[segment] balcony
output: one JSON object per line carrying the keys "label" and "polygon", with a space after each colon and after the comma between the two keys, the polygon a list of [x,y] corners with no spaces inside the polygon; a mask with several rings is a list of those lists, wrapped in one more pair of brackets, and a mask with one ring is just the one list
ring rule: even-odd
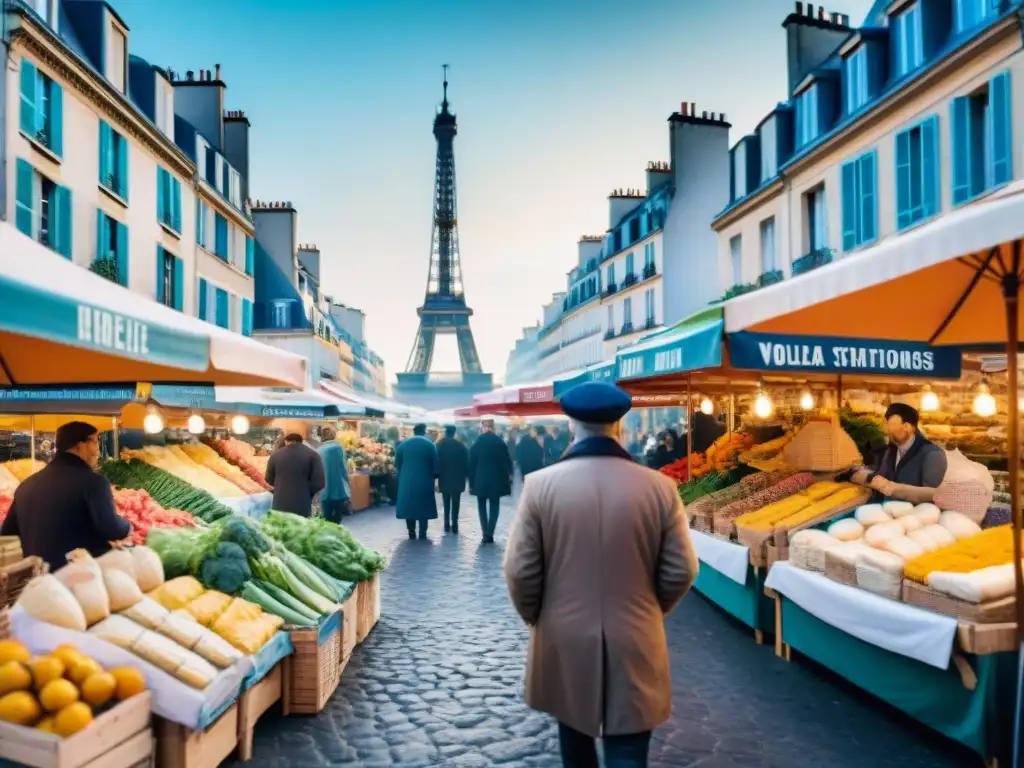
{"label": "balcony", "polygon": [[795,260],[792,264],[792,274],[795,276],[808,272],[832,262],[835,254],[834,249],[828,248],[819,248]]}
{"label": "balcony", "polygon": [[645,280],[653,278],[657,275],[657,270],[656,265],[652,262],[644,266],[643,273],[643,279]]}
{"label": "balcony", "polygon": [[602,297],[605,298],[609,297],[615,294],[618,290],[618,286],[614,283],[610,283],[602,294]]}
{"label": "balcony", "polygon": [[634,331],[633,323],[631,321],[623,324],[619,335],[627,335],[633,333]]}
{"label": "balcony", "polygon": [[605,341],[613,339],[616,335],[614,328],[609,328],[605,333],[604,337]]}
{"label": "balcony", "polygon": [[628,288],[640,282],[636,273],[632,273],[624,277],[622,284],[622,289]]}
{"label": "balcony", "polygon": [[764,273],[759,276],[757,283],[758,287],[765,287],[782,281],[784,277],[782,270],[773,270]]}
{"label": "balcony", "polygon": [[657,325],[654,317],[648,317],[645,322],[645,330],[653,329]]}

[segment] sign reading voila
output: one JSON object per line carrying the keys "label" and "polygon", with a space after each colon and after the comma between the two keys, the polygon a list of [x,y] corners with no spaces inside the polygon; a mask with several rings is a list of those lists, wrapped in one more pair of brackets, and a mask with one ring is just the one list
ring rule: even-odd
{"label": "sign reading voila", "polygon": [[728,337],[730,362],[733,368],[753,370],[786,370],[795,371],[910,376],[930,378],[959,378],[961,370],[961,352],[959,348],[943,347],[931,347],[925,343],[850,338],[798,336],[737,332]]}

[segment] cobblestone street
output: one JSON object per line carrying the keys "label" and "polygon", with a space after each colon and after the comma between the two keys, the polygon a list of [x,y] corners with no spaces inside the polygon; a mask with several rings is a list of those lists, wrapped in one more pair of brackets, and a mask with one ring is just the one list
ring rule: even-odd
{"label": "cobblestone street", "polygon": [[[354,654],[331,703],[321,716],[281,718],[269,713],[257,727],[252,768],[289,765],[403,766],[560,766],[553,721],[526,708],[520,697],[527,633],[508,601],[500,566],[513,506],[506,500],[495,546],[481,547],[475,500],[467,496],[463,500],[459,537],[442,534],[440,520],[431,524],[430,541],[407,541],[404,526],[390,508],[360,513],[345,522],[365,544],[390,553],[391,565],[382,578],[383,611],[380,624]],[[775,658],[770,647],[756,646],[749,631],[735,624],[694,592],[667,621],[673,660],[673,719],[654,734],[651,766],[814,768],[950,767],[976,764],[952,746],[801,663],[787,664]]]}

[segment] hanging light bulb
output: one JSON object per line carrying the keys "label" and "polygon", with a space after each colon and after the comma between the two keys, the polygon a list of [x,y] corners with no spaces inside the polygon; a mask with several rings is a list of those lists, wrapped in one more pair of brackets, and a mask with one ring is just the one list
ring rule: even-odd
{"label": "hanging light bulb", "polygon": [[711,415],[714,410],[714,406],[712,401],[708,398],[704,398],[700,404],[700,410],[703,414],[707,415]]}
{"label": "hanging light bulb", "polygon": [[800,401],[800,406],[802,410],[808,411],[813,409],[815,405],[815,399],[810,390],[805,390],[801,396]]}
{"label": "hanging light bulb", "polygon": [[157,434],[163,431],[164,427],[164,422],[160,414],[155,410],[150,410],[143,419],[143,429],[146,434]]}
{"label": "hanging light bulb", "polygon": [[997,410],[997,403],[995,398],[990,392],[986,384],[979,385],[978,393],[974,400],[972,409],[975,414],[984,417],[990,417],[996,414]]}
{"label": "hanging light bulb", "polygon": [[249,433],[250,425],[249,419],[245,416],[240,414],[232,417],[230,427],[233,434],[242,435]]}
{"label": "hanging light bulb", "polygon": [[938,395],[934,392],[933,392],[930,386],[926,386],[923,391],[921,398],[921,405],[920,410],[923,412],[933,412],[938,410],[940,405]]}
{"label": "hanging light bulb", "polygon": [[206,424],[204,418],[199,414],[193,414],[188,417],[187,425],[187,429],[191,434],[196,435],[202,434],[206,428]]}
{"label": "hanging light bulb", "polygon": [[770,417],[773,411],[773,404],[771,398],[763,392],[759,391],[754,402],[754,410],[755,416],[762,419],[766,419]]}

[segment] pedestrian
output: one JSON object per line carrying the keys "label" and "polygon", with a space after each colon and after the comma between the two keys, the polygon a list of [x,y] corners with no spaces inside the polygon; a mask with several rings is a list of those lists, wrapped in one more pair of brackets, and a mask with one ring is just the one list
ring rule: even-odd
{"label": "pedestrian", "polygon": [[268,462],[265,481],[274,488],[273,509],[311,518],[313,501],[318,493],[325,488],[325,480],[324,465],[318,452],[304,444],[302,436],[296,433],[289,433],[284,438],[284,445],[273,452]]}
{"label": "pedestrian", "polygon": [[504,570],[510,595],[518,613],[531,628],[524,697],[529,706],[557,718],[563,766],[597,768],[596,738],[602,738],[607,768],[646,767],[651,731],[670,717],[671,690],[664,618],[689,591],[699,566],[677,489],[673,481],[634,462],[617,440],[618,422],[631,407],[630,395],[606,382],[587,382],[567,391],[559,404],[572,421],[576,439],[563,460],[531,476],[523,487],[505,555]]}
{"label": "pedestrian", "polygon": [[321,508],[324,518],[333,523],[340,523],[341,518],[351,513],[351,493],[349,473],[344,448],[338,440],[336,431],[329,426],[321,431],[322,444],[318,451],[323,462],[325,485],[320,497]]}
{"label": "pedestrian", "polygon": [[481,434],[470,450],[469,467],[470,493],[477,498],[478,511],[483,535],[482,543],[494,543],[494,533],[499,515],[500,499],[511,494],[513,468],[505,442],[494,431],[494,421],[486,420],[481,423]]}
{"label": "pedestrian", "polygon": [[117,514],[110,483],[95,471],[99,461],[100,449],[98,429],[87,423],[75,421],[58,427],[55,438],[55,455],[47,466],[21,483],[15,492],[12,504],[0,529],[0,536],[19,536],[24,556],[39,556],[54,571],[67,564],[66,555],[76,549],[85,549],[96,558],[111,550],[111,542],[119,542],[131,534],[131,525]]}
{"label": "pedestrian", "polygon": [[516,450],[516,463],[524,480],[531,473],[544,467],[544,454],[543,449],[536,436],[536,430],[530,430],[519,440]]}
{"label": "pedestrian", "polygon": [[426,436],[426,424],[416,424],[413,430],[413,436],[401,442],[396,452],[395,464],[398,475],[398,489],[396,511],[397,518],[406,521],[409,539],[415,539],[418,531],[419,539],[426,540],[429,520],[437,519],[435,480],[439,475],[439,460],[437,448]]}
{"label": "pedestrian", "polygon": [[458,530],[461,496],[465,492],[469,473],[469,451],[463,442],[456,438],[456,426],[450,425],[445,427],[445,436],[436,444],[439,460],[439,469],[438,486],[441,493],[444,515],[444,531],[458,534]]}

